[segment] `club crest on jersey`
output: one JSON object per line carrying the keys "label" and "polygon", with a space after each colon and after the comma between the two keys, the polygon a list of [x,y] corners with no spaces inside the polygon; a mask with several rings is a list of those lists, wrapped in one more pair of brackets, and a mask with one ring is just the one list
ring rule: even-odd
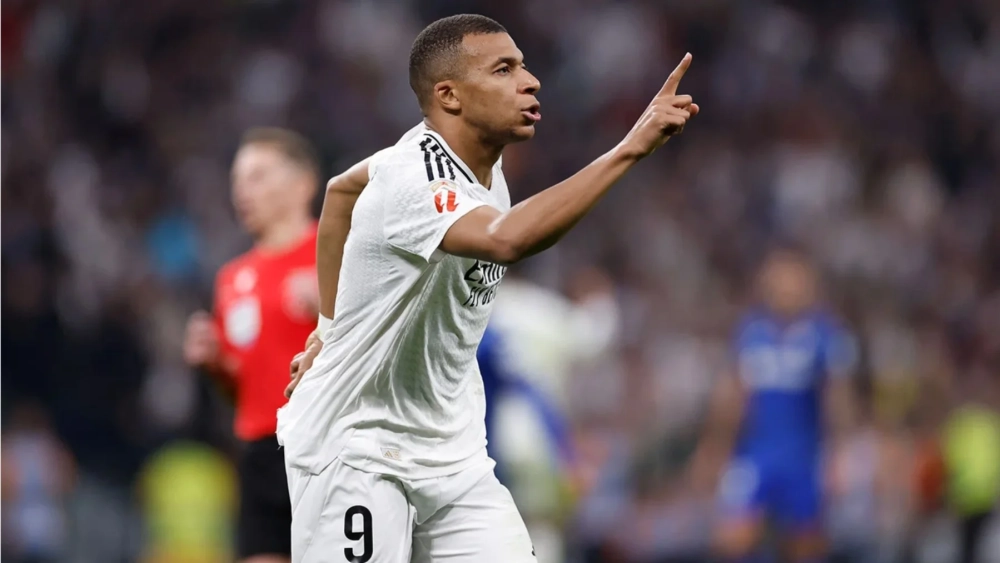
{"label": "club crest on jersey", "polygon": [[508,267],[477,260],[466,272],[464,278],[468,284],[470,291],[468,298],[463,302],[463,306],[474,307],[491,303],[495,298],[498,287]]}
{"label": "club crest on jersey", "polygon": [[257,272],[250,267],[244,267],[238,271],[234,278],[233,285],[234,289],[239,293],[247,293],[252,291],[256,285],[257,281]]}
{"label": "club crest on jersey", "polygon": [[457,193],[458,185],[453,181],[446,179],[440,179],[430,184],[430,189],[434,195],[434,201],[436,209],[438,213],[453,212],[457,209]]}

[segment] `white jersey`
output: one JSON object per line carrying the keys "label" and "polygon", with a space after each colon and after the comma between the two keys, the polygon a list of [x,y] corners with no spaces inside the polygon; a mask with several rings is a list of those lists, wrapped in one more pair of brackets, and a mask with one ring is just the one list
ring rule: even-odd
{"label": "white jersey", "polygon": [[333,324],[323,337],[324,348],[278,415],[278,434],[288,465],[317,475],[336,458],[357,469],[412,479],[442,476],[460,471],[486,456],[484,389],[476,356],[505,267],[477,260],[447,255],[438,248],[446,232],[458,219],[479,206],[488,205],[506,212],[511,203],[499,162],[493,169],[491,189],[484,188],[439,135],[420,126],[410,131],[398,144],[374,155],[369,162],[369,184],[357,200],[345,248]]}

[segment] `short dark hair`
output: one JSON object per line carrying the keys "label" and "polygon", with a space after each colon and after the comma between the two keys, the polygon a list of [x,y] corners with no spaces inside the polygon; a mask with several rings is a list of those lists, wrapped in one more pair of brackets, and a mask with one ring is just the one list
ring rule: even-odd
{"label": "short dark hair", "polygon": [[498,22],[488,17],[474,14],[461,14],[440,19],[427,26],[416,38],[412,46],[409,59],[409,81],[421,107],[425,108],[434,84],[451,77],[456,68],[456,58],[464,38],[469,35],[480,35],[502,33],[507,33],[506,29]]}
{"label": "short dark hair", "polygon": [[310,173],[318,179],[320,175],[320,168],[318,155],[312,144],[303,136],[291,130],[275,127],[259,127],[250,129],[244,133],[240,143],[240,147],[251,145],[268,145],[277,149],[296,165]]}

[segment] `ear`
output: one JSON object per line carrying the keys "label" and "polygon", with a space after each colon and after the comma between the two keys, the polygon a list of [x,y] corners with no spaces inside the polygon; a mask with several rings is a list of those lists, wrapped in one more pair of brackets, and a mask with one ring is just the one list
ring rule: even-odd
{"label": "ear", "polygon": [[457,83],[453,80],[447,80],[436,83],[434,87],[433,94],[436,101],[445,111],[450,113],[457,112],[461,109],[460,93],[458,92]]}

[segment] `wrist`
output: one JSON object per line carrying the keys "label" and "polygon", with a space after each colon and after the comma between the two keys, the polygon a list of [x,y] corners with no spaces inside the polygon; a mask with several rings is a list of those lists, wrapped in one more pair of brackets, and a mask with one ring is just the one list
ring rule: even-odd
{"label": "wrist", "polygon": [[320,313],[318,316],[318,322],[316,332],[319,338],[323,339],[327,331],[331,328],[332,324],[332,319],[327,317]]}
{"label": "wrist", "polygon": [[641,149],[628,139],[626,138],[610,151],[609,156],[614,159],[623,161],[629,164],[633,164],[647,156],[647,152]]}

